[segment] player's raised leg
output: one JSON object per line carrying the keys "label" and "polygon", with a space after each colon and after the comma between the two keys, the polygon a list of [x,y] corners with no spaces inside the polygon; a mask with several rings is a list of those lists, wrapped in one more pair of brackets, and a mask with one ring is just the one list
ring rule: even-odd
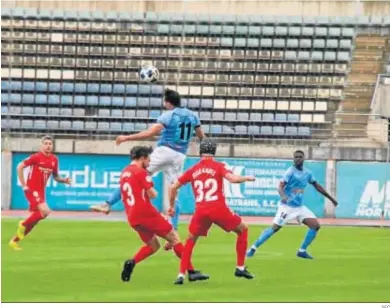
{"label": "player's raised leg", "polygon": [[17,229],[16,234],[11,240],[9,243],[10,247],[16,250],[21,250],[21,247],[19,245],[20,240],[24,239],[25,236],[29,234],[32,230],[40,221],[44,219],[50,214],[50,210],[47,204],[43,203],[36,206],[36,209],[34,209],[30,216],[23,221],[20,221]]}
{"label": "player's raised leg", "polygon": [[311,255],[307,253],[307,249],[314,240],[315,239],[320,228],[320,225],[318,221],[313,214],[308,208],[304,207],[302,209],[303,215],[302,213],[301,219],[302,223],[309,227],[309,230],[308,230],[303,242],[302,243],[300,248],[297,253],[297,256],[301,258],[310,259],[314,259]]}
{"label": "player's raised leg", "polygon": [[245,265],[245,257],[248,244],[248,227],[245,223],[241,222],[233,231],[237,234],[236,248],[237,260],[235,274],[236,277],[242,277],[248,279],[253,279],[254,275],[250,273],[247,269]]}
{"label": "player's raised leg", "polygon": [[107,214],[109,214],[111,211],[111,207],[115,204],[121,200],[121,192],[119,187],[118,189],[116,189],[104,203],[90,206],[90,208],[92,211],[101,212]]}

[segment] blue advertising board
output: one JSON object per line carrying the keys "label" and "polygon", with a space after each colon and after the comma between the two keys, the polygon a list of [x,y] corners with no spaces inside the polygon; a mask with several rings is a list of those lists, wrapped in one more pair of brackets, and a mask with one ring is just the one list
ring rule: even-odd
{"label": "blue advertising board", "polygon": [[380,163],[342,162],[338,162],[336,171],[337,173],[337,199],[339,204],[336,210],[336,217],[340,218],[379,219],[383,210],[385,219],[390,219],[390,163]]}
{"label": "blue advertising board", "polygon": [[[119,187],[119,180],[120,174],[123,169],[129,162],[129,157],[126,155],[98,155],[76,154],[58,154],[59,164],[59,174],[63,177],[70,177],[73,185],[69,186],[55,182],[51,177],[48,182],[46,192],[46,200],[52,210],[68,210],[83,211],[87,210],[90,205],[104,202],[112,192]],[[12,182],[11,209],[27,209],[28,205],[17,177],[16,166],[24,159],[28,157],[31,153],[13,153],[12,164],[13,168],[12,173]],[[153,204],[160,210],[162,209],[162,176],[161,173],[153,178],[156,189],[160,192],[157,199],[153,200]],[[113,210],[123,210],[123,203],[120,202],[113,207]],[[24,171],[28,173],[28,166]]]}
{"label": "blue advertising board", "polygon": [[[275,216],[280,199],[277,191],[277,187],[281,178],[284,173],[292,164],[291,160],[240,159],[230,158],[218,158],[217,160],[225,163],[232,172],[239,175],[251,175],[256,177],[256,181],[239,184],[231,184],[225,181],[224,186],[224,191],[227,202],[230,208],[240,215],[257,216]],[[324,197],[314,190],[313,185],[308,185],[304,195],[304,204],[312,210],[317,217],[324,217]],[[179,199],[182,213],[192,213],[194,209],[194,198],[191,186],[187,185],[181,188]],[[319,183],[325,185],[326,164],[323,162],[305,161],[305,166],[313,171],[316,178]],[[185,163],[185,169],[189,168],[199,161],[199,158],[188,158]]]}

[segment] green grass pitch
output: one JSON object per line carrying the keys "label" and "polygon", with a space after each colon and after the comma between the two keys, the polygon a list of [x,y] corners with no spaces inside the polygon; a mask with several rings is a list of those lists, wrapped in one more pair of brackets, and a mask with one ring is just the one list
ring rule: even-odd
{"label": "green grass pitch", "polygon": [[[119,279],[123,261],[133,255],[141,244],[136,234],[123,222],[71,221],[48,220],[41,223],[22,243],[23,251],[13,251],[7,245],[17,226],[17,219],[2,219],[2,301],[9,302],[265,302],[361,301],[390,302],[390,230],[377,228],[337,227],[323,227],[309,251],[317,259],[313,260],[298,259],[295,254],[306,232],[305,227],[286,227],[267,242],[247,264],[257,278],[250,281],[235,278],[233,274],[235,265],[235,234],[227,234],[216,227],[212,228],[208,238],[200,240],[195,249],[193,260],[195,267],[211,275],[210,281],[175,286],[172,281],[176,278],[179,262],[172,252],[161,251],[137,266],[129,283],[124,283]],[[265,226],[250,226],[249,235],[251,244]],[[180,225],[180,234],[184,239],[187,225]]]}

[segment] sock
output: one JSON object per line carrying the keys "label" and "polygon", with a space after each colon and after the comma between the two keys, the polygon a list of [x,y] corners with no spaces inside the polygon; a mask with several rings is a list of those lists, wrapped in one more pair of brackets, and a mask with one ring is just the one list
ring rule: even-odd
{"label": "sock", "polygon": [[248,241],[248,229],[246,229],[238,235],[236,243],[237,264],[238,267],[243,267],[245,263],[246,249],[247,251]]}
{"label": "sock", "polygon": [[237,266],[236,268],[242,271],[245,270],[245,266]]}
{"label": "sock", "polygon": [[[180,243],[181,246],[183,250],[183,253],[181,254],[180,271],[181,274],[185,274],[187,270],[190,271],[194,270],[194,269],[191,263],[191,258],[195,243],[192,239],[188,239],[185,244],[185,246],[184,246]],[[178,243],[176,246],[179,245]]]}
{"label": "sock", "polygon": [[40,211],[34,211],[27,219],[22,222],[22,225],[26,227],[26,231],[28,227],[32,226],[32,227],[42,219],[44,218],[41,213]]}
{"label": "sock", "polygon": [[110,196],[106,202],[108,205],[112,206],[121,200],[121,192],[119,187],[118,189],[113,192]]}
{"label": "sock", "polygon": [[140,248],[140,249],[133,258],[133,259],[135,262],[135,264],[137,264],[148,257],[154,253],[154,252],[153,248],[147,245],[144,246]]}
{"label": "sock", "polygon": [[257,248],[269,239],[274,233],[273,229],[271,228],[267,228],[269,229],[264,230],[262,234],[259,237],[251,248],[255,249]]}
{"label": "sock", "polygon": [[180,211],[180,203],[177,201],[175,201],[175,214],[172,218],[171,216],[171,223],[175,230],[179,229],[178,228],[179,219]]}
{"label": "sock", "polygon": [[309,229],[303,242],[300,249],[301,251],[305,251],[307,248],[312,242],[315,238],[317,234],[317,231],[313,229]]}

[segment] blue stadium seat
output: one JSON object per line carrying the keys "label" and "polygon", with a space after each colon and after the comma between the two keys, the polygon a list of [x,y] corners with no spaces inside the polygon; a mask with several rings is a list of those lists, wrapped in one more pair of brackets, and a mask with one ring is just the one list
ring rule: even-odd
{"label": "blue stadium seat", "polygon": [[299,127],[298,131],[298,135],[301,136],[310,136],[311,132],[310,133],[310,128],[308,127]]}
{"label": "blue stadium seat", "polygon": [[137,110],[136,113],[136,117],[139,118],[147,118],[149,117],[149,113],[148,110]]}
{"label": "blue stadium seat", "polygon": [[122,118],[123,116],[123,110],[119,109],[113,109],[111,112],[111,116],[115,118]]}
{"label": "blue stadium seat", "polygon": [[72,126],[71,121],[60,121],[60,123],[59,128],[63,130],[70,130]]}
{"label": "blue stadium seat", "polygon": [[42,94],[39,94],[35,95],[35,103],[38,104],[45,104],[47,103],[47,99],[48,99],[47,95]]}
{"label": "blue stadium seat", "polygon": [[188,103],[188,107],[191,109],[192,108],[199,108],[200,106],[200,99],[189,99]]}
{"label": "blue stadium seat", "polygon": [[41,115],[46,115],[47,113],[47,112],[46,108],[42,107],[36,107],[34,111],[34,114]]}
{"label": "blue stadium seat", "polygon": [[[22,90],[25,91],[33,91],[35,90],[35,86],[34,82],[25,82],[27,81],[23,82]],[[12,81],[12,90],[20,90],[18,89],[13,88],[14,81],[13,83]]]}
{"label": "blue stadium seat", "polygon": [[274,126],[273,129],[273,135],[276,136],[284,136],[285,134],[285,128],[281,126]]}
{"label": "blue stadium seat", "polygon": [[154,94],[162,94],[164,91],[164,87],[161,85],[151,85],[151,93]]}
{"label": "blue stadium seat", "polygon": [[34,95],[32,94],[23,94],[22,98],[22,102],[26,104],[33,104],[34,102]]}
{"label": "blue stadium seat", "polygon": [[50,115],[59,115],[60,113],[60,109],[58,108],[48,108],[48,110],[47,114]]}
{"label": "blue stadium seat", "polygon": [[274,120],[274,115],[271,113],[264,113],[262,116],[262,120],[266,122],[273,122]]}
{"label": "blue stadium seat", "polygon": [[112,97],[112,105],[115,106],[120,107],[124,105],[124,98],[122,97]]}
{"label": "blue stadium seat", "polygon": [[111,122],[110,125],[110,131],[114,131],[118,132],[122,131],[122,123],[118,122]]}
{"label": "blue stadium seat", "polygon": [[22,114],[27,115],[32,115],[34,114],[34,110],[33,107],[24,106],[23,108],[22,106]]}
{"label": "blue stadium seat", "polygon": [[34,129],[45,129],[47,128],[46,123],[46,121],[44,120],[35,120],[34,123]]}
{"label": "blue stadium seat", "polygon": [[288,122],[299,122],[299,115],[297,114],[288,114],[288,119],[287,117]]}
{"label": "blue stadium seat", "polygon": [[133,132],[135,131],[135,127],[134,123],[123,123],[123,127],[122,131],[125,132]]}
{"label": "blue stadium seat", "polygon": [[48,84],[46,83],[48,82],[36,82],[35,89],[35,90],[39,92],[43,92],[47,91]]}
{"label": "blue stadium seat", "polygon": [[263,135],[272,135],[272,127],[270,126],[261,126],[260,130],[260,134]]}
{"label": "blue stadium seat", "polygon": [[236,113],[232,112],[226,112],[224,118],[225,120],[230,121],[235,121],[236,119]]}
{"label": "blue stadium seat", "polygon": [[97,126],[98,130],[99,130],[103,132],[105,132],[109,130],[110,128],[110,124],[107,122],[98,122],[98,128]]}
{"label": "blue stadium seat", "polygon": [[248,134],[253,135],[258,135],[260,134],[260,130],[259,126],[252,126],[254,125],[248,127]]}
{"label": "blue stadium seat", "polygon": [[247,134],[247,126],[241,125],[237,126],[235,126],[235,133],[241,135]]}
{"label": "blue stadium seat", "polygon": [[87,87],[85,83],[76,83],[74,89],[75,92],[78,93],[83,93],[87,92]]}
{"label": "blue stadium seat", "polygon": [[100,89],[99,91],[99,84],[95,83],[91,83],[93,84],[88,84],[87,88],[87,92],[90,93],[99,93]]}
{"label": "blue stadium seat", "polygon": [[21,121],[21,128],[24,129],[32,129],[33,127],[33,121],[31,120],[27,120],[25,119]]}
{"label": "blue stadium seat", "polygon": [[1,108],[1,112],[2,116],[3,114],[7,114],[8,112],[8,106],[3,106],[2,104]]}
{"label": "blue stadium seat", "polygon": [[22,98],[21,94],[18,94],[14,93],[9,95],[8,96],[8,100],[3,101],[5,102],[16,103],[20,103],[22,102]]}
{"label": "blue stadium seat", "polygon": [[84,130],[84,122],[82,121],[73,121],[72,124],[72,129],[75,130],[79,131]]}
{"label": "blue stadium seat", "polygon": [[[212,112],[212,119],[215,120],[219,121],[224,120],[224,116],[223,112]],[[202,112],[200,113],[201,114],[201,118],[207,120],[211,119],[210,118],[210,112]],[[205,115],[203,116],[202,117],[202,113]],[[208,118],[207,116],[208,114]]]}
{"label": "blue stadium seat", "polygon": [[125,100],[125,107],[135,107],[137,104],[136,98],[134,97],[126,97]]}
{"label": "blue stadium seat", "polygon": [[137,85],[127,85],[126,88],[126,93],[129,94],[138,94],[138,89]]}
{"label": "blue stadium seat", "polygon": [[52,82],[50,83],[49,84],[49,92],[60,92],[61,90],[61,84],[58,82]]}
{"label": "blue stadium seat", "polygon": [[69,92],[73,93],[74,91],[74,85],[73,83],[65,82],[61,84],[63,85],[62,86],[61,88],[62,92]]}
{"label": "blue stadium seat", "polygon": [[48,121],[47,122],[47,128],[52,130],[57,129],[58,129],[59,126],[59,122],[56,120],[50,120]]}
{"label": "blue stadium seat", "polygon": [[163,102],[161,98],[150,98],[150,106],[156,108],[161,108],[163,106]]}
{"label": "blue stadium seat", "polygon": [[159,110],[150,110],[149,117],[155,119],[156,119],[161,115],[161,111]]}
{"label": "blue stadium seat", "polygon": [[[91,106],[98,106],[99,104],[99,97],[97,96],[87,96],[86,99],[86,105]],[[100,100],[100,102],[102,98],[101,96]]]}
{"label": "blue stadium seat", "polygon": [[213,106],[213,101],[210,99],[202,99],[201,102],[201,108],[212,108]]}
{"label": "blue stadium seat", "polygon": [[10,102],[11,101],[10,99],[10,95],[9,95],[5,93],[1,93],[1,102],[4,104],[6,104]]}
{"label": "blue stadium seat", "polygon": [[233,46],[233,38],[229,37],[223,37],[221,40],[221,46]]}
{"label": "blue stadium seat", "polygon": [[77,95],[75,96],[74,97],[74,104],[77,105],[85,105],[86,103],[86,98],[85,96]]}
{"label": "blue stadium seat", "polygon": [[181,107],[188,107],[188,99],[184,98],[181,98]]}
{"label": "blue stadium seat", "polygon": [[73,96],[69,95],[62,95],[61,98],[61,105],[71,105],[73,101]]}
{"label": "blue stadium seat", "polygon": [[286,114],[281,114],[277,113],[276,115],[275,113],[275,121],[280,122],[284,122],[288,119],[287,118]]}
{"label": "blue stadium seat", "polygon": [[249,114],[245,112],[241,112],[237,113],[237,120],[242,121],[248,121],[249,119]]}
{"label": "blue stadium seat", "polygon": [[135,131],[142,131],[147,129],[147,124],[145,123],[136,122],[134,126]]}
{"label": "blue stadium seat", "polygon": [[100,98],[99,96],[98,103],[101,106],[110,106],[111,104],[111,97],[109,96],[101,96]]}
{"label": "blue stadium seat", "polygon": [[48,103],[51,104],[60,104],[60,96],[58,95],[49,95],[48,98]]}
{"label": "blue stadium seat", "polygon": [[3,91],[7,91],[11,88],[10,85],[11,82],[6,80],[1,80],[1,90]]}
{"label": "blue stadium seat", "polygon": [[294,136],[298,135],[298,131],[297,127],[292,127],[288,126],[287,128],[286,126],[286,130],[285,135],[288,136]]}
{"label": "blue stadium seat", "polygon": [[250,121],[261,121],[262,119],[262,114],[260,113],[251,113],[250,116]]}
{"label": "blue stadium seat", "polygon": [[111,94],[112,92],[112,85],[110,84],[101,84],[100,87],[100,93],[104,93]]}
{"label": "blue stadium seat", "polygon": [[60,114],[63,116],[71,116],[72,114],[72,109],[70,108],[61,108],[60,110]]}
{"label": "blue stadium seat", "polygon": [[137,100],[137,106],[142,107],[149,107],[150,103],[149,102],[149,98],[143,97],[139,97]]}
{"label": "blue stadium seat", "polygon": [[205,134],[209,134],[210,132],[210,125],[208,124],[204,124],[206,125],[202,125],[202,127],[204,131]]}
{"label": "blue stadium seat", "polygon": [[221,125],[212,125],[211,124],[210,129],[211,134],[220,134],[222,133],[222,129]]}
{"label": "blue stadium seat", "polygon": [[199,114],[200,120],[210,120],[211,118],[211,112],[200,112],[200,116]]}
{"label": "blue stadium seat", "polygon": [[125,92],[125,85],[123,84],[114,84],[113,89],[113,93],[120,94],[124,94]]}

